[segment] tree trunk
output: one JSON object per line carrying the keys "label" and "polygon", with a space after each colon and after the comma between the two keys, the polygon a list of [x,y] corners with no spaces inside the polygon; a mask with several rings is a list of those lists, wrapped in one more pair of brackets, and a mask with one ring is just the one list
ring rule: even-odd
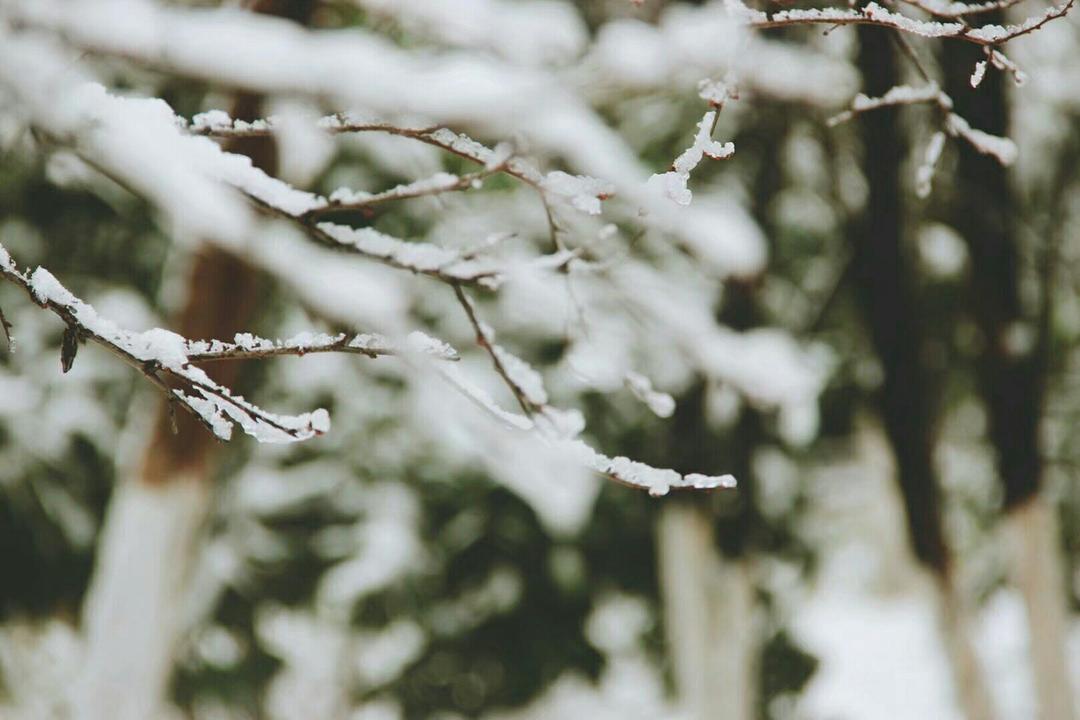
{"label": "tree trunk", "polygon": [[753,585],[745,559],[726,559],[718,552],[714,530],[715,519],[707,504],[677,499],[666,503],[660,514],[658,540],[665,627],[680,708],[689,720],[752,720],[755,716],[758,671],[756,631],[753,619]]}
{"label": "tree trunk", "polygon": [[[158,404],[146,446],[132,474],[119,480],[108,510],[84,611],[85,657],[82,674],[73,688],[73,716],[85,720],[142,720],[160,715],[167,692],[176,647],[181,638],[185,587],[209,510],[216,456],[216,440],[186,412],[172,416],[165,402]],[[249,265],[215,248],[203,247],[195,256],[187,286],[186,304],[176,324],[176,331],[188,338],[227,338],[247,328],[257,303],[258,275]],[[231,142],[225,149],[250,156],[254,165],[272,174],[278,162],[272,138],[246,138]],[[311,3],[261,0],[252,4],[252,10],[304,20],[311,9]],[[242,93],[236,98],[231,115],[241,119],[255,119],[259,115],[260,98]],[[220,363],[206,369],[217,382],[233,387],[242,363]]]}
{"label": "tree trunk", "polygon": [[[942,526],[940,494],[933,458],[936,419],[931,400],[931,381],[922,361],[923,329],[911,272],[902,244],[904,223],[901,166],[906,144],[894,110],[886,109],[862,115],[859,120],[868,190],[867,204],[852,228],[856,248],[855,271],[862,306],[876,354],[885,373],[877,400],[894,457],[905,508],[909,537],[916,559],[934,575],[939,592],[941,630],[949,653],[958,702],[967,720],[983,720],[992,717],[990,702],[968,634],[964,601],[956,591]],[[859,62],[867,95],[881,95],[900,81],[890,31],[862,26],[859,32]]]}
{"label": "tree trunk", "polygon": [[1068,623],[1059,527],[1054,509],[1040,494],[1022,504],[1011,508],[1005,520],[1005,535],[1009,552],[1010,580],[1020,591],[1025,603],[1029,630],[1031,660],[1039,706],[1040,718],[1047,720],[1074,718],[1073,693],[1064,642],[1068,634]]}
{"label": "tree trunk", "polygon": [[[1033,313],[1026,313],[1021,299],[1020,246],[1013,219],[1016,210],[1006,168],[960,142],[952,222],[966,241],[971,261],[972,310],[983,340],[977,366],[980,391],[989,416],[989,438],[996,451],[997,469],[1004,487],[1006,518],[1010,544],[1010,575],[1021,591],[1027,607],[1032,660],[1041,719],[1068,720],[1075,716],[1064,651],[1066,600],[1060,542],[1053,514],[1039,494],[1044,470],[1038,434],[1045,396],[1047,337],[1038,333]],[[979,88],[972,90],[968,81],[972,66],[984,56],[976,49],[956,43],[945,45],[946,86],[958,112],[975,127],[1001,136],[1008,133],[1008,110],[1004,73],[989,70]],[[1003,23],[1001,13],[992,14],[985,22]]]}

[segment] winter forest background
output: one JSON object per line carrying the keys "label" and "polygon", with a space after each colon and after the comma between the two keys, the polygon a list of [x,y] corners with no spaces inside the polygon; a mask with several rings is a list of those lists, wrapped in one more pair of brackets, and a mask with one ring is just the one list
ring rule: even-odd
{"label": "winter forest background", "polygon": [[1080,701],[1080,176],[1080,22],[1070,0],[887,1],[861,4],[647,0],[262,0],[244,3],[147,0],[0,0],[0,394],[0,718],[667,719],[1076,718]]}

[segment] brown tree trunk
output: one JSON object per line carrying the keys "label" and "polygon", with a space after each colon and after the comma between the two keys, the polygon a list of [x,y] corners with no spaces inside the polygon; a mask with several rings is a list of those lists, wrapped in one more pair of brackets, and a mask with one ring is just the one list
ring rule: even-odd
{"label": "brown tree trunk", "polygon": [[[159,716],[166,696],[175,651],[183,629],[184,589],[209,510],[218,441],[187,413],[174,414],[163,400],[155,410],[145,447],[133,471],[117,483],[108,511],[84,613],[85,653],[83,671],[72,693],[73,716],[87,720],[140,720]],[[218,249],[205,245],[194,255],[186,290],[186,302],[175,323],[176,332],[190,338],[226,338],[248,328],[258,302],[259,276],[248,264]],[[276,148],[271,138],[249,138],[232,141],[225,149],[250,156],[254,165],[273,175],[277,166]],[[306,20],[312,3],[262,0],[251,4],[251,10]],[[230,113],[241,120],[258,118],[261,102],[257,95],[238,94]],[[219,383],[232,387],[242,371],[242,363],[220,363],[206,369]]]}
{"label": "brown tree trunk", "polygon": [[[917,560],[934,575],[939,593],[939,616],[943,639],[950,658],[958,702],[967,720],[983,720],[992,717],[991,705],[968,634],[966,604],[957,593],[942,525],[940,492],[933,457],[937,415],[931,399],[931,380],[922,361],[924,334],[910,265],[903,251],[904,221],[901,167],[906,145],[894,110],[885,109],[859,117],[868,189],[867,204],[851,229],[856,246],[855,271],[863,310],[876,354],[885,373],[877,401],[896,463],[897,479],[903,496],[910,542]],[[881,95],[899,82],[896,56],[889,31],[861,26],[859,33],[859,62],[867,95]]]}
{"label": "brown tree trunk", "polygon": [[[1076,716],[1063,646],[1068,622],[1060,536],[1052,509],[1040,495],[1044,468],[1038,435],[1045,397],[1047,336],[1039,331],[1040,320],[1034,310],[1026,310],[1021,299],[1021,252],[1014,219],[1016,208],[1006,167],[960,143],[951,221],[966,241],[971,261],[972,310],[983,340],[977,364],[980,392],[989,417],[989,438],[995,449],[998,473],[1004,486],[1007,542],[1009,546],[1010,577],[1023,595],[1027,610],[1032,666],[1040,715],[1044,720],[1068,720]],[[945,45],[946,89],[954,99],[956,111],[976,127],[997,135],[1008,135],[1008,107],[1005,73],[990,70],[977,90],[967,80],[976,61],[983,59],[982,53],[957,43]],[[992,14],[985,22],[1003,23],[1001,13]]]}

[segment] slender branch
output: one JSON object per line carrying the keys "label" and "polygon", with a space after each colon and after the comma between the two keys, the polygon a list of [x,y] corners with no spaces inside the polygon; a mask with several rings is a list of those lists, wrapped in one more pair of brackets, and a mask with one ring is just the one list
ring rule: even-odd
{"label": "slender branch", "polygon": [[[210,341],[189,341],[185,354],[190,362],[194,363],[233,360],[262,359],[284,356],[304,356],[308,354],[337,352],[362,355],[373,359],[386,356],[396,356],[402,353],[401,347],[389,339],[377,334],[350,335],[343,333],[332,335],[305,333],[287,340],[270,340],[245,334],[237,336],[237,342],[229,343],[216,340]],[[448,345],[446,349],[430,349],[425,353],[440,359],[455,361],[461,359]]]}
{"label": "slender branch", "polygon": [[1037,30],[1046,24],[1067,14],[1076,0],[1067,0],[1063,4],[1049,8],[1041,15],[1029,18],[1020,24],[1007,26],[991,25],[971,27],[961,22],[946,23],[917,20],[901,14],[892,12],[872,1],[861,9],[840,9],[834,8],[803,10],[788,10],[767,15],[763,13],[746,24],[757,29],[765,29],[812,24],[824,24],[832,26],[853,25],[873,25],[931,38],[952,38],[986,46],[999,45]]}
{"label": "slender branch", "polygon": [[1019,4],[1025,0],[993,0],[989,2],[979,3],[945,2],[941,0],[898,0],[901,2],[921,10],[938,18],[957,19],[972,15],[1007,9]]}
{"label": "slender branch", "polygon": [[[400,126],[385,122],[365,121],[347,113],[338,113],[320,118],[316,123],[319,128],[331,134],[364,133],[374,132],[409,138],[433,146],[457,156],[485,166],[494,162],[499,165],[498,171],[514,177],[534,187],[539,187],[545,175],[530,163],[520,158],[512,158],[505,162],[497,162],[497,151],[466,136],[440,126],[412,127]],[[190,134],[222,139],[241,137],[264,137],[277,132],[278,124],[273,117],[250,122],[231,120],[227,122],[201,123],[195,121],[186,128]]]}
{"label": "slender branch", "polygon": [[[248,433],[263,441],[302,440],[324,433],[330,425],[325,410],[294,416],[281,416],[265,411],[212,380],[191,363],[306,354],[312,352],[343,352],[375,357],[400,353],[397,345],[379,335],[332,336],[307,333],[285,341],[271,341],[248,334],[239,334],[233,344],[217,341],[191,341],[164,330],[157,329],[141,333],[126,332],[98,315],[93,307],[73,295],[47,271],[40,267],[31,274],[20,271],[5,249],[0,245],[0,276],[22,288],[35,303],[57,315],[67,326],[61,362],[64,373],[70,369],[78,344],[88,340],[101,346],[144,375],[173,405],[179,403],[219,439],[231,438],[232,423],[237,423]],[[444,360],[457,360],[457,353],[443,343],[427,343],[420,346],[422,352]]]}
{"label": "slender branch", "polygon": [[308,218],[336,212],[365,210],[379,204],[392,201],[410,199],[478,188],[484,179],[501,170],[501,166],[460,176],[442,173],[411,183],[400,185],[385,191],[377,193],[352,192],[345,190],[336,191],[330,195],[326,206],[308,211],[303,217]]}
{"label": "slender branch", "polygon": [[955,138],[962,138],[979,152],[993,157],[1006,167],[1016,160],[1017,150],[1015,143],[1007,138],[993,135],[971,127],[967,120],[953,111],[953,100],[934,83],[916,89],[905,85],[893,87],[881,97],[871,97],[861,94],[857,95],[849,109],[829,119],[828,124],[832,126],[845,122],[862,113],[889,107],[928,103],[936,107],[943,117],[943,132]]}
{"label": "slender branch", "polygon": [[407,242],[369,228],[358,229],[330,222],[315,222],[313,218],[293,215],[281,208],[253,195],[245,193],[254,205],[269,214],[293,222],[319,244],[332,249],[356,254],[396,268],[432,277],[448,283],[466,283],[495,288],[501,281],[501,273],[495,265],[430,243]]}
{"label": "slender branch", "polygon": [[543,410],[543,405],[536,403],[514,378],[509,373],[485,325],[478,319],[473,302],[465,293],[459,284],[454,283],[453,287],[457,300],[464,310],[475,333],[477,343],[491,358],[495,371],[504,381],[516,399],[526,416],[532,419],[535,413]]}

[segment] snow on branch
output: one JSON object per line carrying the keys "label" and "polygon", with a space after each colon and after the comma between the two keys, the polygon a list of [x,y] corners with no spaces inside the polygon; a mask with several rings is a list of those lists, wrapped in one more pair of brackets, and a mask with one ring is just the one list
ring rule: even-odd
{"label": "snow on branch", "polygon": [[385,202],[416,198],[449,192],[480,188],[484,179],[499,168],[459,176],[441,171],[430,177],[409,183],[399,185],[380,193],[371,193],[340,188],[329,195],[328,204],[324,207],[314,209],[308,214],[319,214],[338,211],[349,211],[362,210]]}
{"label": "snow on branch", "polygon": [[673,415],[676,405],[674,398],[669,394],[655,390],[650,378],[637,372],[630,371],[625,374],[624,379],[626,385],[633,395],[643,403],[657,416],[663,418],[668,418]]}
{"label": "snow on branch", "polygon": [[6,250],[0,245],[0,276],[23,288],[37,304],[52,311],[67,324],[62,350],[61,365],[65,373],[71,368],[80,342],[91,341],[105,348],[139,371],[173,403],[177,403],[186,409],[219,439],[231,439],[233,426],[237,425],[261,442],[290,442],[304,440],[329,431],[330,417],[324,408],[294,416],[270,413],[247,401],[211,379],[204,371],[191,364],[201,354],[212,354],[215,344],[193,343],[174,333],[158,328],[139,333],[124,330],[99,315],[93,307],[73,295],[46,269],[39,267],[31,273],[20,271]]}
{"label": "snow on branch", "polygon": [[[953,111],[953,101],[936,83],[932,82],[917,88],[905,85],[895,86],[879,97],[869,97],[861,93],[855,97],[849,110],[835,116],[828,121],[830,126],[845,122],[862,113],[894,106],[928,103],[936,107],[943,117],[943,131],[952,137],[963,139],[979,152],[993,157],[1005,167],[1015,162],[1018,151],[1014,142],[1008,138],[993,135],[971,127],[968,121]],[[924,188],[928,191],[932,170],[926,170],[933,167],[941,153],[940,141],[934,140],[928,149],[926,159],[917,172],[917,192]]]}
{"label": "snow on branch", "polygon": [[[207,221],[198,223],[199,232],[228,244],[242,240],[252,233],[253,224],[244,206],[232,207],[233,197],[222,184],[230,186],[259,207],[299,225],[314,240],[332,248],[345,249],[392,266],[454,282],[497,284],[499,273],[492,263],[424,243],[409,243],[369,229],[357,230],[342,225],[309,222],[318,212],[335,206],[333,202],[316,194],[300,190],[254,166],[246,156],[227,152],[206,137],[193,137],[181,131],[182,123],[162,100],[116,97],[97,84],[78,84],[71,90],[78,110],[57,123],[46,106],[31,119],[47,133],[76,150],[87,162],[158,205],[179,223],[190,224],[192,215]],[[380,201],[445,191],[446,183],[430,182],[383,194]],[[224,127],[229,119],[223,113],[204,115],[195,127]],[[31,99],[36,98],[37,88],[15,85]],[[169,174],[153,171],[156,166],[170,167]],[[191,213],[191,207],[200,207],[200,213]]]}
{"label": "snow on branch", "polygon": [[501,280],[501,272],[493,261],[464,255],[458,251],[423,242],[407,242],[370,228],[356,228],[329,222],[321,222],[313,226],[305,225],[314,238],[325,244],[381,261],[390,266],[433,277],[451,283],[463,282],[480,284],[490,288],[496,287]]}
{"label": "snow on branch", "polygon": [[[371,333],[349,335],[345,333],[330,334],[305,332],[284,340],[272,340],[245,333],[237,334],[232,343],[215,340],[188,341],[184,352],[190,362],[202,362],[232,360],[259,359],[282,356],[302,356],[314,353],[338,352],[363,355],[373,359],[378,357],[400,355],[404,351],[399,344],[381,334]],[[452,347],[443,343],[424,347],[420,351],[435,358],[446,360],[458,360],[459,356]]]}
{"label": "snow on branch", "polygon": [[1024,1],[1022,0],[992,0],[988,2],[980,3],[946,2],[942,0],[901,0],[907,4],[937,17],[950,19],[1007,9]]}
{"label": "snow on branch", "polygon": [[879,26],[929,38],[952,38],[986,46],[998,45],[1032,32],[1046,24],[1067,14],[1076,0],[1067,0],[1063,3],[1047,8],[1043,13],[1028,18],[1019,24],[1004,26],[993,24],[977,27],[972,27],[961,21],[947,22],[919,20],[889,10],[872,1],[860,9],[825,8],[821,9],[799,9],[780,11],[764,17],[757,17],[748,21],[750,27],[764,29],[809,24],[825,24],[834,26],[859,24]]}
{"label": "snow on branch", "polygon": [[[579,463],[617,483],[643,490],[654,496],[662,496],[675,489],[707,490],[736,487],[737,481],[732,475],[710,476],[699,474],[681,474],[673,470],[656,468],[621,456],[613,458],[598,452],[577,437],[584,429],[584,420],[577,410],[561,410],[551,405],[541,377],[530,365],[495,342],[493,330],[480,319],[472,301],[460,286],[455,286],[455,293],[475,332],[477,344],[490,356],[496,372],[503,380],[522,408],[524,416],[504,411],[483,391],[468,384],[454,368],[442,369],[444,375],[450,372],[453,384],[502,422],[520,430],[535,430],[544,441],[575,458]],[[667,406],[648,384],[650,406],[662,417],[670,416]]]}
{"label": "snow on branch", "polygon": [[[655,174],[649,178],[649,186],[658,190],[660,194],[683,206],[689,205],[692,199],[692,193],[687,186],[691,173],[705,157],[716,160],[728,159],[735,153],[734,143],[730,142],[722,143],[711,138],[717,121],[720,101],[714,100],[709,101],[716,106],[705,113],[697,127],[697,131],[692,145],[680,154],[673,163],[670,171],[660,174]],[[714,97],[711,91],[708,97]]]}
{"label": "snow on branch", "polygon": [[977,62],[970,81],[972,88],[977,88],[984,78],[988,63],[1000,71],[1007,72],[1012,76],[1014,83],[1018,86],[1024,85],[1027,80],[1027,75],[1022,69],[1002,52],[995,48],[987,46],[983,49],[988,60]]}
{"label": "snow on branch", "polygon": [[563,61],[580,53],[588,40],[588,33],[580,16],[570,4],[549,2],[545,0],[455,0],[451,2],[416,2],[409,0],[351,0],[357,5],[375,17],[392,20],[405,30],[421,35],[446,45],[489,50],[510,61],[530,65]]}
{"label": "snow on branch", "polygon": [[926,103],[934,103],[951,110],[952,102],[936,83],[931,82],[921,87],[914,87],[907,85],[901,85],[892,87],[883,95],[879,97],[871,97],[861,93],[855,96],[849,109],[829,119],[826,124],[832,127],[851,120],[854,116],[866,112],[888,107]]}
{"label": "snow on branch", "polygon": [[[468,189],[491,173],[503,173],[524,182],[549,200],[555,198],[565,200],[573,207],[588,214],[599,214],[602,202],[615,194],[610,183],[594,178],[555,171],[546,174],[524,159],[503,153],[500,148],[492,149],[463,134],[441,127],[411,127],[361,118],[349,113],[339,113],[321,118],[317,123],[320,128],[333,134],[379,132],[416,140],[484,166],[483,171],[459,177],[445,173],[382,193],[385,197],[360,197],[358,202],[369,205],[386,200],[413,197],[436,190],[440,192]],[[231,120],[223,111],[215,111],[210,119],[204,114],[194,117],[187,130],[192,134],[224,138],[269,136],[278,128],[274,117],[252,121]],[[328,210],[332,210],[335,199],[332,194]],[[345,203],[347,196],[343,193],[338,199]]]}

